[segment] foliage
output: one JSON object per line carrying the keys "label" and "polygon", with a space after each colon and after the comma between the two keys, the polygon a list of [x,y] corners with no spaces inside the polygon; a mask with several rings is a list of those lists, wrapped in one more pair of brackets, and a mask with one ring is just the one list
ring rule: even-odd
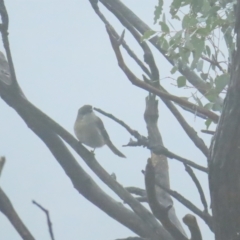
{"label": "foliage", "polygon": [[[188,66],[192,70],[196,72],[199,77],[209,85],[209,92],[205,95],[209,102],[203,104],[201,98],[196,95],[194,98],[197,104],[211,110],[217,111],[221,111],[222,106],[217,101],[219,95],[223,96],[226,91],[230,76],[228,70],[231,65],[231,59],[233,51],[235,47],[234,24],[234,6],[237,1],[232,1],[222,0],[218,1],[208,0],[173,0],[170,4],[168,13],[162,11],[163,5],[168,3],[159,0],[154,12],[154,23],[160,25],[160,31],[147,31],[141,39],[146,40],[156,36],[158,37],[158,42],[163,51],[165,51],[165,55],[175,63],[170,73],[174,74],[178,70],[179,62],[184,66]],[[185,87],[187,83],[184,76],[177,77],[177,87]],[[171,19],[171,23],[167,19]],[[209,125],[209,121],[205,124]],[[177,26],[177,29],[172,25]]]}

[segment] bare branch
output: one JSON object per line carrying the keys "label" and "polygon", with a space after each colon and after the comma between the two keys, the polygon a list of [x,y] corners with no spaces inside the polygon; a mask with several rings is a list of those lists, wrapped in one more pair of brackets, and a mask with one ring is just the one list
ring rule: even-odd
{"label": "bare branch", "polygon": [[203,55],[202,54],[201,58],[215,66],[216,66],[223,72],[221,73],[226,73],[226,72],[221,66],[219,62],[215,59],[211,60],[213,59],[210,59],[207,57]]}
{"label": "bare branch", "polygon": [[168,149],[163,146],[159,144],[159,145],[152,146],[148,146],[155,154],[164,155],[169,158],[171,159],[175,159],[181,162],[189,165],[201,171],[208,173],[208,168],[201,166],[187,159],[183,158],[178,155],[174,154],[174,153],[169,151]]}
{"label": "bare branch", "polygon": [[212,217],[211,215],[207,213],[202,211],[198,208],[191,202],[187,199],[177,192],[167,188],[160,184],[161,183],[155,182],[156,184],[157,185],[164,190],[181,203],[190,210],[203,219],[212,231],[213,231],[213,226]]}
{"label": "bare branch", "polygon": [[[148,31],[152,29],[146,24],[119,0],[99,0],[102,4],[118,18],[118,16],[114,14],[117,12],[124,18],[135,28],[143,35],[143,34]],[[198,75],[187,66],[180,61],[179,60],[178,68],[179,72],[194,86],[206,97],[208,93],[211,89],[206,82],[201,79]],[[156,36],[149,40],[153,45],[154,47],[158,49],[167,60],[174,66],[175,66],[175,64],[173,60],[165,53],[167,52],[163,50],[158,43],[158,37]],[[222,105],[223,101],[219,96],[217,102]]]}
{"label": "bare branch", "polygon": [[167,99],[175,102],[186,107],[190,108],[195,111],[205,115],[213,121],[216,122],[218,121],[219,117],[218,115],[202,107],[196,105],[184,99],[171,94],[170,94],[158,89],[147,83],[142,81],[136,77],[126,65],[124,62],[123,58],[118,45],[115,39],[112,34],[111,29],[107,27],[108,28],[106,28],[110,38],[112,46],[118,61],[118,63],[120,67],[126,75],[131,82],[133,84],[154,94],[165,99]]}
{"label": "bare branch", "polygon": [[118,42],[118,46],[119,44],[119,39],[122,39],[121,44],[122,42],[122,45],[125,49],[131,58],[132,57],[135,61],[146,74],[147,74],[150,78],[151,74],[148,69],[145,65],[136,55],[129,47],[126,43],[123,38],[124,36],[123,37],[119,36],[112,26],[107,20],[104,16],[100,11],[97,3],[98,1],[93,0],[89,0],[95,12],[103,22],[105,25],[111,28],[114,35],[114,36]]}
{"label": "bare branch", "polygon": [[138,140],[139,145],[137,146],[147,146],[148,144],[148,139],[144,136],[138,133],[139,132],[133,129],[129,126],[123,121],[119,119],[112,114],[106,112],[98,108],[95,108],[94,106],[94,110],[96,110],[98,112],[120,124],[122,126],[133,136]]}
{"label": "bare branch", "polygon": [[181,162],[185,163],[199,170],[207,173],[208,171],[208,169],[193,162],[187,159],[181,157],[169,151],[168,149],[161,145],[150,146],[147,138],[141,135],[135,130],[134,130],[121,120],[120,120],[111,114],[107,113],[104,111],[98,108],[94,108],[95,110],[112,119],[118,123],[122,126],[132,135],[139,141],[135,142],[131,140],[127,145],[123,145],[125,146],[142,146],[147,147],[151,150],[156,154],[158,155],[162,154],[172,159],[176,159]]}
{"label": "bare branch", "polygon": [[192,179],[197,188],[198,191],[200,196],[201,201],[203,205],[204,209],[205,212],[208,213],[208,206],[203,190],[200,183],[197,178],[192,169],[187,164],[183,164],[185,165],[185,169]]}
{"label": "bare branch", "polygon": [[22,239],[27,240],[33,240],[35,239],[27,228],[22,221],[16,212],[11,202],[7,196],[0,187],[0,210],[9,220],[13,226],[22,238]]}
{"label": "bare branch", "polygon": [[146,196],[146,191],[143,189],[142,189],[135,187],[125,187],[126,190],[132,194],[138,195],[142,197]]}
{"label": "bare branch", "polygon": [[6,160],[5,157],[0,157],[0,175],[1,177],[1,173],[2,171]]}
{"label": "bare branch", "polygon": [[56,239],[54,237],[52,226],[52,223],[50,217],[49,211],[40,205],[40,204],[33,200],[32,203],[39,207],[42,211],[46,214],[48,227],[51,238],[52,240]]}

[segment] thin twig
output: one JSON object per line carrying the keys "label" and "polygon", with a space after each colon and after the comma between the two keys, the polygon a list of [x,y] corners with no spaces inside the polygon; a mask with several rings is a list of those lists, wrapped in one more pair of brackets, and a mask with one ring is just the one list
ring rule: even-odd
{"label": "thin twig", "polygon": [[108,117],[112,119],[118,123],[122,126],[133,136],[139,141],[136,142],[130,139],[130,142],[123,146],[131,146],[129,147],[142,146],[147,147],[151,150],[156,154],[159,155],[161,154],[172,159],[175,159],[179,161],[187,164],[201,171],[208,173],[208,169],[205,167],[199,165],[187,159],[181,157],[171,152],[166,148],[161,145],[151,146],[149,146],[149,142],[147,138],[143,136],[136,131],[131,128],[125,123],[121,120],[117,118],[111,114],[107,113],[104,111],[98,108],[95,108],[93,109]]}
{"label": "thin twig", "polygon": [[32,203],[39,207],[42,211],[46,214],[48,227],[50,235],[52,240],[54,240],[54,236],[52,227],[52,223],[50,217],[49,211],[43,207],[38,203],[34,200],[32,200]]}
{"label": "thin twig", "polygon": [[127,52],[128,53],[130,57],[132,57],[144,72],[145,72],[150,78],[151,74],[148,69],[145,65],[137,56],[129,47],[123,39],[124,35],[122,37],[117,34],[117,33],[112,26],[107,20],[102,13],[101,13],[97,4],[97,1],[91,0],[90,1],[90,2],[95,12],[103,22],[104,24],[112,29],[112,32],[114,36],[118,42],[118,45],[121,38],[121,44]]}
{"label": "thin twig", "polygon": [[98,112],[111,119],[118,123],[122,126],[133,136],[138,140],[138,142],[144,146],[146,146],[148,142],[148,139],[144,136],[138,133],[139,132],[133,129],[129,126],[123,121],[119,119],[113,115],[102,110],[98,108],[95,108],[94,106],[94,110],[96,110]]}
{"label": "thin twig", "polygon": [[226,73],[226,72],[221,66],[218,61],[214,59],[215,60],[212,60],[207,57],[203,55],[202,54],[201,58],[215,66],[216,66],[223,72],[221,73]]}
{"label": "thin twig", "polygon": [[185,165],[185,169],[189,175],[192,179],[197,188],[198,191],[200,196],[201,201],[203,205],[204,209],[205,212],[208,213],[208,205],[203,191],[202,187],[195,174],[193,170],[186,164],[183,165]]}

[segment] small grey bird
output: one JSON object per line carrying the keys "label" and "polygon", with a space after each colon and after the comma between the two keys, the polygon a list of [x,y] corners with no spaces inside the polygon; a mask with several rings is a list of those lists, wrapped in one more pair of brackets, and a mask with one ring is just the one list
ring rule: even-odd
{"label": "small grey bird", "polygon": [[76,136],[80,142],[86,145],[95,149],[95,148],[99,148],[105,145],[106,144],[112,151],[114,153],[120,157],[126,158],[125,157],[125,155],[120,152],[113,144],[111,141],[102,121],[98,116],[96,116],[91,105],[83,105],[78,111],[78,112],[77,118],[74,125],[74,131]]}

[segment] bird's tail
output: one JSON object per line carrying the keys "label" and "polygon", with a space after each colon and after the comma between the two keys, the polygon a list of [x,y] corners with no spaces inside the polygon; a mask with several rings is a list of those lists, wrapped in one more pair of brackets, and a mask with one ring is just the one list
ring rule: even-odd
{"label": "bird's tail", "polygon": [[125,158],[127,157],[117,149],[113,144],[110,139],[109,139],[106,144],[112,151],[114,153],[120,157]]}

